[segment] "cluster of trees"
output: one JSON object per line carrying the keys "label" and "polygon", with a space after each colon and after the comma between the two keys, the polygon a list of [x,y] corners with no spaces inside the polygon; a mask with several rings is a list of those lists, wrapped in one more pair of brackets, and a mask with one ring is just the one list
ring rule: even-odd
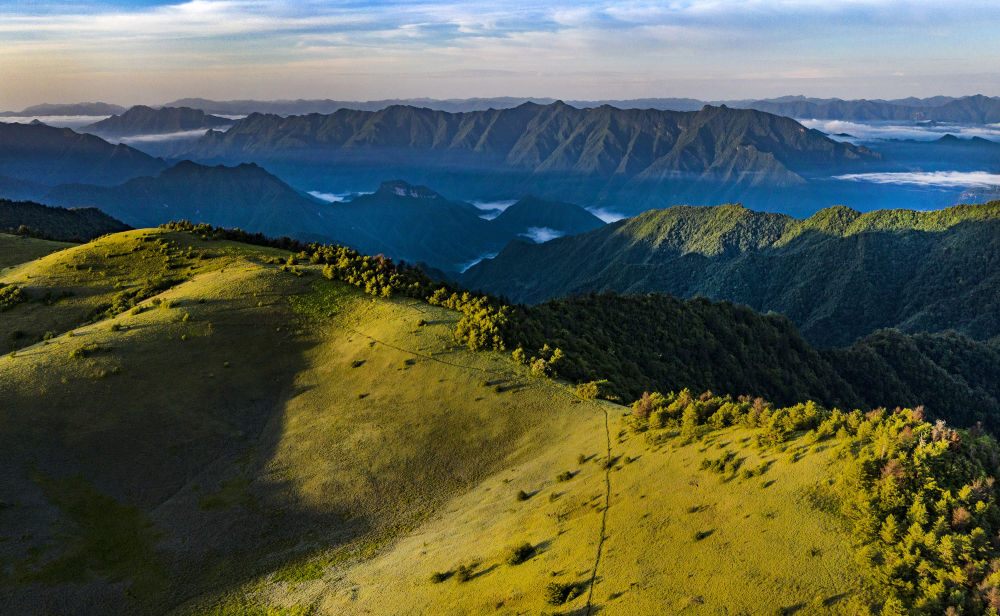
{"label": "cluster of trees", "polygon": [[5,311],[29,299],[28,295],[18,286],[13,284],[6,284],[0,283],[0,312]]}
{"label": "cluster of trees", "polygon": [[671,430],[687,441],[699,438],[714,430],[734,425],[757,429],[755,443],[762,448],[783,448],[786,441],[801,435],[805,443],[830,442],[837,460],[837,473],[831,483],[815,486],[826,509],[849,520],[858,548],[857,561],[882,596],[869,609],[884,616],[927,614],[1000,615],[1000,490],[995,479],[1000,469],[1000,444],[980,428],[956,431],[941,420],[929,423],[922,408],[847,412],[826,409],[810,402],[779,408],[760,398],[717,396],[708,391],[698,397],[687,389],[674,394],[645,393],[632,406],[631,422],[636,430]]}

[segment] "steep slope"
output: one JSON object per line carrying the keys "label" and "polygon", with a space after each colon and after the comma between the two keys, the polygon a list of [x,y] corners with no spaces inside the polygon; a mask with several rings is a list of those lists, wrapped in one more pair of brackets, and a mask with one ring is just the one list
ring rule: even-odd
{"label": "steep slope", "polygon": [[67,209],[58,207],[51,207],[31,202],[22,202],[0,199],[0,232],[12,233],[65,242],[84,242],[105,234],[128,230],[128,226],[94,208]]}
{"label": "steep slope", "polygon": [[207,114],[200,110],[187,107],[164,107],[156,109],[140,105],[132,107],[121,113],[83,127],[81,130],[107,138],[139,135],[162,134],[222,127],[232,124],[232,120]]}
{"label": "steep slope", "polygon": [[995,294],[997,264],[1000,257],[1000,201],[981,205],[962,205],[934,212],[883,210],[863,214],[844,207],[828,208],[803,221],[783,215],[755,212],[734,204],[709,208],[679,207],[650,212],[581,235],[562,238],[541,245],[511,244],[495,258],[472,267],[461,278],[463,284],[522,301],[537,302],[550,297],[610,289],[622,292],[658,291],[681,297],[704,296],[746,304],[756,310],[781,312],[796,323],[807,339],[822,346],[845,345],[880,328],[895,327],[905,332],[956,330],[979,340],[1000,335]]}
{"label": "steep slope", "polygon": [[36,122],[28,124],[0,123],[0,174],[7,177],[51,186],[71,182],[112,185],[137,177],[155,174],[167,166],[164,162],[125,145],[113,145],[95,136],[78,133],[66,128],[55,128]]}

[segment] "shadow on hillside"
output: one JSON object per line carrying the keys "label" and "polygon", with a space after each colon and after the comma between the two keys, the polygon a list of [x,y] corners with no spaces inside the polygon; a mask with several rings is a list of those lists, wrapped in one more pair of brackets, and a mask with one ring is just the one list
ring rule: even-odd
{"label": "shadow on hillside", "polygon": [[[177,336],[155,326],[130,327],[127,338],[111,340],[110,351],[81,359],[67,358],[66,345],[51,351],[45,370],[15,374],[33,385],[5,391],[0,420],[5,425],[0,441],[0,491],[12,506],[2,512],[0,534],[21,537],[0,549],[0,560],[22,567],[25,574],[12,582],[0,600],[0,612],[104,614],[110,604],[142,615],[169,612],[197,597],[224,596],[270,570],[292,583],[319,578],[333,561],[378,549],[380,522],[336,504],[306,503],[298,498],[294,468],[273,468],[286,429],[284,412],[292,400],[316,386],[296,383],[296,377],[310,366],[307,356],[318,342],[287,327],[293,316],[284,306],[228,311],[224,305],[210,314],[212,335]],[[122,366],[121,372],[98,379],[89,373],[111,360]],[[102,330],[73,340],[74,347],[112,333]],[[206,326],[193,310],[189,328]],[[46,562],[64,563],[62,571],[46,566]],[[146,533],[143,524],[155,525],[155,533]],[[92,581],[67,585],[66,579]],[[25,371],[35,360],[26,357]],[[31,556],[33,548],[45,558]]]}

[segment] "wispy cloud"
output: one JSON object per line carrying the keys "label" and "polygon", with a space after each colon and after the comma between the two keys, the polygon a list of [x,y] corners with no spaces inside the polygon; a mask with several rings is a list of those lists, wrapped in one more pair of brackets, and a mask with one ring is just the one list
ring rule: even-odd
{"label": "wispy cloud", "polygon": [[1000,186],[1000,174],[994,174],[984,171],[972,172],[939,171],[935,172],[897,172],[850,174],[835,176],[835,179],[883,184],[891,184],[914,185],[926,187],[947,188],[962,188]]}
{"label": "wispy cloud", "polygon": [[561,237],[566,234],[561,231],[546,227],[530,227],[521,235],[530,239],[536,243],[542,243]]}
{"label": "wispy cloud", "polygon": [[[331,96],[378,98],[397,96],[552,95],[568,98],[690,95],[708,98],[762,95],[825,88],[846,96],[845,88],[894,87],[899,94],[922,93],[959,83],[977,89],[980,84],[997,84],[1000,17],[992,0],[969,0],[946,3],[928,0],[768,0],[573,1],[413,0],[323,2],[316,0],[195,0],[153,3],[106,0],[89,3],[0,1],[0,80],[6,84],[1,96],[26,103],[44,98],[103,95],[126,102],[152,102],[184,95]],[[958,38],[977,41],[976,48],[954,44]],[[38,83],[38,72],[45,72],[48,83]]]}

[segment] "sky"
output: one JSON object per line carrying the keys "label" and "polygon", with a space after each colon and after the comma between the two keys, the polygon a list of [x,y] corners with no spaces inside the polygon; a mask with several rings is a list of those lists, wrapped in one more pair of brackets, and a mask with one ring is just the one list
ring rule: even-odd
{"label": "sky", "polygon": [[996,0],[794,0],[729,0],[634,2],[555,0],[549,2],[420,0],[316,2],[310,0],[70,1],[0,0],[0,109],[16,110],[42,102],[106,101],[121,104],[161,104],[181,97],[282,99],[323,98],[346,100],[423,97],[442,98],[529,96],[592,100],[649,97],[689,97],[710,100],[803,94],[822,97],[863,98],[975,94],[1000,95],[1000,5]]}

